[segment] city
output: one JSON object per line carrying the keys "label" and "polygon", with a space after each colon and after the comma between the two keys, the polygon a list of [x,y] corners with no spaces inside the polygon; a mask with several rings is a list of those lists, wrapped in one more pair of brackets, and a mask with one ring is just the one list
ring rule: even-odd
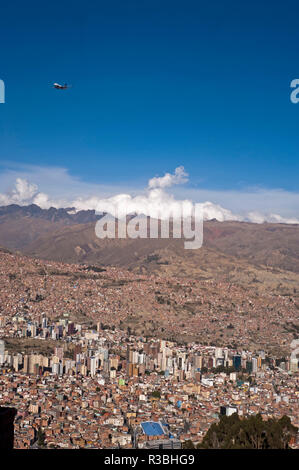
{"label": "city", "polygon": [[[100,448],[104,449],[131,448],[182,448],[188,440],[195,445],[200,443],[212,423],[217,422],[220,414],[246,416],[260,413],[264,420],[289,416],[293,425],[299,427],[299,384],[298,359],[289,353],[283,358],[269,355],[266,351],[203,345],[196,341],[180,342],[133,334],[130,327],[121,330],[117,324],[125,321],[125,313],[119,299],[115,312],[104,304],[101,292],[107,289],[100,286],[93,290],[102,319],[94,324],[88,320],[81,323],[75,320],[75,312],[84,317],[81,304],[75,306],[64,296],[69,285],[75,292],[97,282],[105,274],[104,283],[107,284],[107,271],[51,262],[52,275],[40,271],[48,267],[49,263],[2,252],[1,292],[5,292],[6,305],[2,304],[0,320],[0,393],[1,405],[14,407],[18,410],[15,419],[15,447],[28,449],[38,445],[40,432],[43,436],[42,443],[48,448]],[[93,275],[70,281],[68,271],[73,274],[79,270]],[[94,311],[95,305],[90,303],[92,298],[90,293],[85,306],[87,317]],[[153,433],[145,423],[161,423]],[[292,448],[299,448],[299,438],[291,442]],[[52,282],[56,282],[56,290],[52,291]],[[59,294],[58,282],[61,286],[61,298]]]}

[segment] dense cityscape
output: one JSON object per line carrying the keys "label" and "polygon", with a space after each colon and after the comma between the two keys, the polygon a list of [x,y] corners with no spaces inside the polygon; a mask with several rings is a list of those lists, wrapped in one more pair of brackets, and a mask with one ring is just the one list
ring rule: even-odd
{"label": "dense cityscape", "polygon": [[[122,285],[121,281],[112,287],[106,275],[122,280],[129,278],[134,281],[135,275],[113,269],[103,270],[90,267],[43,262],[1,251],[1,288],[2,296],[0,323],[0,398],[1,406],[14,406],[17,410],[15,421],[15,448],[34,448],[42,444],[48,448],[180,448],[190,441],[195,445],[200,444],[211,425],[223,414],[229,416],[236,412],[241,418],[259,413],[264,420],[289,416],[293,425],[299,427],[299,387],[298,358],[291,352],[297,341],[290,342],[288,353],[278,357],[263,349],[250,350],[245,347],[229,347],[207,344],[196,341],[169,340],[146,334],[135,334],[132,323],[125,324],[127,313],[123,295],[118,292]],[[294,448],[299,448],[299,440],[295,437],[290,444]],[[107,282],[113,292],[110,303],[107,293]],[[65,293],[71,288],[76,293],[72,296]],[[131,283],[124,285],[132,295]],[[147,282],[154,283],[158,279],[153,277]],[[157,425],[154,431],[149,426]],[[282,298],[281,305],[287,301]]]}

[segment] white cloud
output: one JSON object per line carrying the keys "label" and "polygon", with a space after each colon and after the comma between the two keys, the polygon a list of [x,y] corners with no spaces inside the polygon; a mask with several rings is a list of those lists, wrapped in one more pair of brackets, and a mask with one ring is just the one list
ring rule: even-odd
{"label": "white cloud", "polygon": [[150,179],[148,183],[148,187],[149,189],[170,187],[176,184],[180,184],[184,183],[188,181],[188,176],[189,176],[185,171],[184,167],[182,166],[176,168],[174,174],[167,173],[162,177],[154,177]]}
{"label": "white cloud", "polygon": [[245,218],[243,219],[255,223],[261,223],[265,222],[276,223],[297,224],[299,223],[299,219],[292,217],[294,218],[283,217],[277,214],[274,214],[264,215],[258,212],[249,212]]}
{"label": "white cloud", "polygon": [[204,220],[208,220],[215,219],[222,222],[222,221],[233,220],[237,221],[238,220],[243,220],[243,219],[240,215],[234,214],[228,209],[223,208],[223,207],[218,204],[215,204],[211,202],[208,201],[203,203],[199,203],[201,207],[203,212],[203,216]]}
{"label": "white cloud", "polygon": [[[165,189],[188,181],[188,175],[183,166],[176,168],[173,174],[167,172],[164,176],[151,178],[145,190],[114,187],[87,183],[71,176],[67,170],[63,168],[24,165],[22,168],[15,168],[4,171],[0,178],[0,187],[9,184],[11,188],[0,195],[0,205],[17,204],[22,205],[35,204],[45,209],[52,207],[74,207],[78,210],[94,209],[98,212],[104,212],[115,213],[115,207],[119,208],[119,217],[126,213],[134,213],[165,218],[172,216],[181,215],[182,211],[189,211],[195,202],[199,204],[203,211],[204,219],[216,219],[220,221],[231,220],[248,221],[256,223],[270,222],[295,224],[299,222],[297,215],[299,211],[299,194],[289,192],[279,189],[258,189],[235,191],[218,191],[188,188],[173,188],[173,194],[168,193]],[[43,188],[44,193],[39,191],[39,186]]]}
{"label": "white cloud", "polygon": [[20,178],[16,178],[15,185],[11,192],[4,194],[0,194],[0,205],[17,204],[23,205],[32,203],[33,200],[38,193],[38,185],[29,183],[26,179]]}

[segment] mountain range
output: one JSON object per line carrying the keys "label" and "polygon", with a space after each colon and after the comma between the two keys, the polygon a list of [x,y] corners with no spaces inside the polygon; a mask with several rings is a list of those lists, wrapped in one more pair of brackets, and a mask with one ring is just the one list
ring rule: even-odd
{"label": "mountain range", "polygon": [[167,239],[98,239],[95,234],[95,223],[102,216],[91,210],[77,211],[73,208],[57,209],[41,209],[38,205],[20,206],[15,204],[0,207],[0,245],[7,249],[37,258],[62,262],[124,267],[136,272],[147,273],[163,272],[167,275],[184,276],[201,279],[212,279],[229,281],[247,286],[255,285],[258,290],[270,290],[282,294],[296,294],[299,283],[299,225],[266,223],[260,224],[233,221],[219,222],[215,220],[204,222],[203,247],[196,250],[185,250],[183,244],[183,240],[171,238]]}

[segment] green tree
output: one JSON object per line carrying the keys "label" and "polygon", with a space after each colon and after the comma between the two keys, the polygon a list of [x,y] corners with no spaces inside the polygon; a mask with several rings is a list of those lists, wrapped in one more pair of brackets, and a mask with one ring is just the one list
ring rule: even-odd
{"label": "green tree", "polygon": [[39,428],[37,432],[37,443],[39,447],[44,447],[45,445],[45,434],[42,430],[42,428]]}
{"label": "green tree", "polygon": [[292,437],[297,436],[298,428],[292,425],[289,417],[285,416],[278,420],[274,418],[264,421],[260,414],[240,419],[236,412],[230,416],[221,416],[220,421],[211,425],[202,442],[196,448],[215,449],[288,449]]}
{"label": "green tree", "polygon": [[185,449],[194,449],[195,447],[192,441],[191,440],[187,440],[182,444],[182,448]]}

